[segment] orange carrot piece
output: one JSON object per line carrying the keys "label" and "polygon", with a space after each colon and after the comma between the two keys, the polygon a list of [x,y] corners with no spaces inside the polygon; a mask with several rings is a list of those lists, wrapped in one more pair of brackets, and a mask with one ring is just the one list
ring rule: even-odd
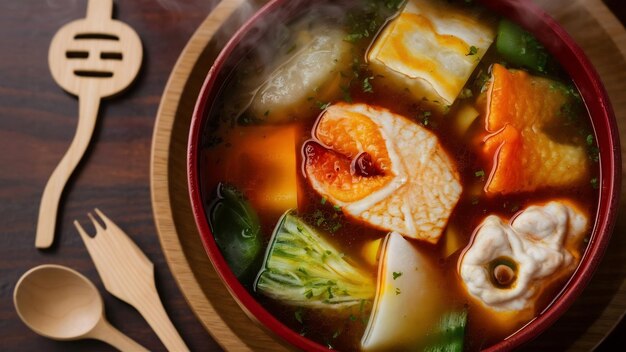
{"label": "orange carrot piece", "polygon": [[558,143],[543,131],[548,124],[558,123],[561,108],[569,101],[562,89],[555,88],[556,83],[546,78],[534,77],[523,71],[509,70],[496,63],[492,68],[492,81],[488,93],[487,111],[485,125],[488,134],[484,141],[482,152],[483,156],[492,167],[485,189],[488,194],[505,194],[535,190],[539,188],[551,186],[565,186],[576,182],[588,174],[588,162],[584,147]]}

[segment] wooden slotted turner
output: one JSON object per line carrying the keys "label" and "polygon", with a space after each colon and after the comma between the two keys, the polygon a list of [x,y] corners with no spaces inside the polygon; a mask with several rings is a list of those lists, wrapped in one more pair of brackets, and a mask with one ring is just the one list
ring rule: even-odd
{"label": "wooden slotted turner", "polygon": [[76,133],[69,148],[52,174],[46,185],[40,205],[35,244],[37,248],[48,248],[53,242],[58,208],[61,194],[67,181],[82,157],[89,143],[95,127],[100,100],[118,93],[127,88],[137,75],[141,65],[143,53],[140,39],[133,29],[121,22],[111,19],[113,8],[112,0],[89,0],[86,18],[66,24],[55,35],[50,46],[48,61],[53,78],[63,89],[79,98],[79,119]]}
{"label": "wooden slotted turner", "polygon": [[73,222],[82,238],[93,261],[107,291],[136,308],[154,330],[168,350],[180,352],[189,350],[168,317],[157,292],[154,279],[154,268],[153,264],[130,238],[114,223],[96,208],[96,213],[105,226],[101,226],[92,215],[88,214],[96,230],[96,236],[91,238],[77,221]]}

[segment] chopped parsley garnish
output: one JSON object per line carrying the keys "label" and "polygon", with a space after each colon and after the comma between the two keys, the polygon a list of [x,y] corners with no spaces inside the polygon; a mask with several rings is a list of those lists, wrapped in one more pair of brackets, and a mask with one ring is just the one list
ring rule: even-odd
{"label": "chopped parsley garnish", "polygon": [[326,197],[322,197],[321,202],[322,205],[326,204],[327,200]]}
{"label": "chopped parsley garnish", "polygon": [[370,80],[372,80],[375,78],[372,76],[368,77],[366,77],[363,81],[363,92],[369,93],[373,93],[373,88],[371,84]]}
{"label": "chopped parsley garnish", "polygon": [[392,275],[394,280],[395,280],[402,275],[402,272],[393,272]]}
{"label": "chopped parsley garnish", "polygon": [[365,0],[360,3],[358,7],[353,8],[347,15],[348,33],[343,40],[354,43],[366,38],[369,38],[377,33],[380,27],[385,23],[387,19],[395,14],[401,7],[406,0]]}
{"label": "chopped parsley garnish", "polygon": [[474,174],[477,178],[479,178],[483,179],[485,176],[485,171],[481,169],[481,170],[476,171]]}
{"label": "chopped parsley garnish", "polygon": [[302,316],[302,309],[297,309],[294,314],[297,321],[302,324],[303,323]]}
{"label": "chopped parsley garnish", "polygon": [[352,103],[353,101],[353,100],[351,96],[350,89],[349,85],[348,87],[341,86],[340,88],[343,94],[343,99],[348,103]]}
{"label": "chopped parsley garnish", "polygon": [[590,182],[591,185],[594,190],[597,190],[599,187],[599,183],[598,178],[592,178]]}
{"label": "chopped parsley garnish", "polygon": [[395,291],[396,295],[397,295],[401,294],[401,290],[398,288],[396,288]]}
{"label": "chopped parsley garnish", "polygon": [[471,89],[467,88],[464,88],[459,95],[459,99],[467,99],[473,97],[473,93]]}
{"label": "chopped parsley garnish", "polygon": [[320,110],[325,110],[329,107],[331,103],[329,102],[325,102],[327,103],[319,102],[318,100],[317,104]]}
{"label": "chopped parsley garnish", "polygon": [[338,211],[341,211],[341,207],[338,205],[334,205],[333,207],[336,211],[340,212]]}
{"label": "chopped parsley garnish", "polygon": [[474,55],[478,53],[478,48],[474,46],[471,46],[469,49],[468,55],[467,53],[466,56],[469,56]]}

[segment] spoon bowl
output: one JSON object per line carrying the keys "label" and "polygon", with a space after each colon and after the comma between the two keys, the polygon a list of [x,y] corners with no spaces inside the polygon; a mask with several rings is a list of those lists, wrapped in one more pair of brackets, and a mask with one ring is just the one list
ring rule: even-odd
{"label": "spoon bowl", "polygon": [[17,283],[14,293],[14,301],[17,312],[23,322],[40,335],[53,339],[64,340],[70,340],[79,338],[85,335],[95,327],[103,314],[103,301],[96,288],[89,280],[79,273],[71,269],[55,265],[43,265],[32,269],[25,273]]}
{"label": "spoon bowl", "polygon": [[30,269],[19,279],[14,290],[14,305],[19,316],[24,323],[39,335],[57,340],[74,340],[86,338],[94,338],[108,343],[120,350],[148,351],[126,336],[107,322],[104,313],[104,303],[95,285],[83,275],[73,269],[59,265],[47,264]]}

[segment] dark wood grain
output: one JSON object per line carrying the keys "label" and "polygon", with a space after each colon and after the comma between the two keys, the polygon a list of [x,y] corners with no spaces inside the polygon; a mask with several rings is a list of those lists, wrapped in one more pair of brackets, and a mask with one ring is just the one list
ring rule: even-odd
{"label": "dark wood grain", "polygon": [[156,266],[156,279],[165,307],[182,336],[192,350],[219,350],[218,346],[198,322],[186,303],[173,279],[160,249],[152,216],[149,188],[149,171],[150,149],[154,120],[162,92],[170,72],[180,52],[190,36],[217,1],[135,0],[116,1],[115,16],[135,29],[143,41],[145,59],[139,78],[125,94],[104,102],[91,146],[66,189],[59,214],[56,243],[51,250],[39,251],[33,246],[39,202],[45,183],[72,139],[77,121],[78,100],[63,92],[54,82],[49,72],[47,58],[50,39],[63,24],[85,16],[86,0],[25,0],[0,2],[0,277],[0,351],[31,351],[112,350],[109,346],[95,341],[73,342],[57,342],[40,337],[32,332],[18,319],[12,304],[12,291],[17,280],[28,268],[45,263],[56,263],[73,267],[90,278],[100,290],[105,301],[107,316],[114,325],[150,350],[166,350],[143,319],[133,308],[106,293],[81,240],[71,224],[74,218],[86,222],[86,213],[95,207],[101,209],[134,239]]}
{"label": "dark wood grain", "polygon": [[[56,243],[50,250],[38,251],[33,245],[40,197],[47,179],[69,145],[77,122],[78,101],[62,91],[53,81],[48,69],[47,60],[48,47],[54,33],[65,23],[84,16],[86,0],[5,0],[0,2],[0,351],[109,351],[110,347],[96,341],[58,342],[40,337],[32,332],[18,319],[12,304],[12,292],[17,279],[29,268],[46,262],[71,266],[92,279],[103,295],[109,320],[122,331],[152,351],[164,350],[163,346],[144,320],[133,308],[106,293],[82,242],[70,223],[76,218],[86,223],[86,213],[95,207],[100,208],[134,239],[156,266],[157,285],[167,311],[191,350],[220,350],[218,346],[195,318],[173,280],[162,253],[155,231],[149,194],[149,171],[150,149],[154,120],[164,86],[176,59],[189,37],[215,4],[217,0],[117,0],[116,17],[133,27],[143,40],[144,50],[143,68],[135,84],[122,96],[106,101],[102,104],[100,119],[90,148],[66,189],[59,214]],[[601,348],[608,351],[616,344],[624,345],[626,329],[622,323]],[[620,1],[606,0],[614,5]],[[576,327],[575,317],[569,317]]]}

